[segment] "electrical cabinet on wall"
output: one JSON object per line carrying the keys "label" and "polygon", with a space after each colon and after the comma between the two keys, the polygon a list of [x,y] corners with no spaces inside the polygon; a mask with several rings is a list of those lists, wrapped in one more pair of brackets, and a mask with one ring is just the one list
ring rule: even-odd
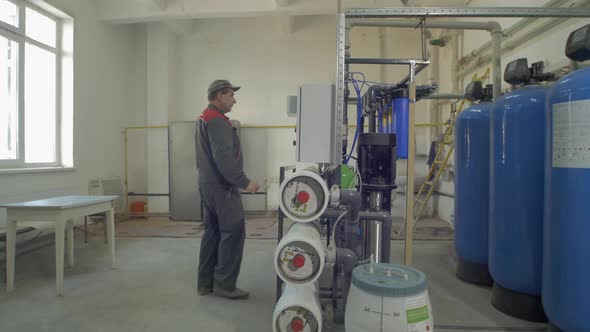
{"label": "electrical cabinet on wall", "polygon": [[333,118],[335,111],[334,103],[335,99],[335,87],[331,84],[316,84],[312,85],[304,85],[299,88],[298,97],[298,107],[296,135],[297,157],[297,162],[324,163],[334,162],[332,153],[334,134],[334,123]]}

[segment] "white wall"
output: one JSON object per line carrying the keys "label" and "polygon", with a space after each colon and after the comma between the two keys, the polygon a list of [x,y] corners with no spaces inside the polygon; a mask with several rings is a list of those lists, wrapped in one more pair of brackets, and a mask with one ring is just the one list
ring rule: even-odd
{"label": "white wall", "polygon": [[74,154],[75,171],[26,174],[0,174],[0,201],[4,202],[45,197],[62,194],[88,194],[88,180],[95,177],[123,176],[123,141],[122,128],[135,121],[135,87],[136,81],[135,52],[139,31],[133,26],[116,28],[99,23],[96,19],[93,0],[51,0],[52,5],[74,17],[75,21],[74,50],[75,54],[74,67]]}
{"label": "white wall", "polygon": [[[524,57],[528,58],[529,65],[534,62],[544,61],[546,70],[554,70],[568,64],[568,60],[564,55],[565,43],[570,32],[589,23],[587,19],[569,19],[558,26],[539,35],[532,37],[518,47],[502,55],[502,74],[507,63],[518,58]],[[459,55],[469,55],[471,51],[476,49],[490,39],[489,32],[465,31],[462,36],[463,44]],[[451,69],[448,65],[451,60],[451,49],[449,45],[441,49],[440,56],[441,67],[440,72],[440,83],[442,88],[450,90],[451,84]],[[438,214],[442,219],[451,221],[453,214],[453,199],[445,196],[435,197],[435,203]],[[514,6],[514,1],[504,0],[499,1],[483,0],[474,0],[470,6],[502,6],[506,7]],[[452,181],[443,181],[437,190],[449,195],[453,195],[454,190]],[[488,64],[475,71],[468,73],[464,78],[464,84],[459,86],[460,93],[470,81],[473,73],[478,72],[480,76],[487,67],[492,65]],[[518,2],[518,6],[541,6],[548,1],[526,0]],[[503,30],[509,28],[518,18],[496,19],[502,26]],[[541,19],[531,24],[521,32],[517,36],[547,21],[547,19]],[[443,119],[448,118],[448,106],[445,106],[446,111],[442,112]],[[477,21],[477,18],[467,18],[463,21]],[[502,88],[505,89],[510,86],[503,81]],[[574,1],[568,1],[563,6],[568,6]],[[478,21],[487,21],[491,19],[485,18]],[[491,84],[491,74],[489,79],[486,83]]]}
{"label": "white wall", "polygon": [[[260,18],[203,20],[196,24],[194,33],[185,37],[183,44],[184,74],[183,89],[184,95],[182,111],[175,120],[194,120],[207,105],[206,91],[209,83],[218,78],[227,79],[243,88],[236,94],[237,102],[229,116],[240,121],[242,126],[255,125],[295,125],[295,119],[286,116],[286,96],[296,94],[298,86],[305,83],[329,83],[334,81],[335,59],[335,18],[324,18],[296,19],[294,33],[288,33],[281,17]],[[294,164],[295,148],[292,143],[295,138],[294,130],[287,128],[264,129],[242,128],[241,134],[245,163],[245,169],[248,176],[263,183],[267,180],[272,187],[278,184],[279,166]],[[279,205],[272,196],[270,206]],[[260,197],[253,200],[264,199]],[[260,203],[250,202],[255,205]]]}

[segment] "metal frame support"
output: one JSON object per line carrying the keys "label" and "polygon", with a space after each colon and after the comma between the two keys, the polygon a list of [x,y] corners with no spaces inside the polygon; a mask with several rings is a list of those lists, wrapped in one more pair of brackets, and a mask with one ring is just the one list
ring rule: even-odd
{"label": "metal frame support", "polygon": [[346,10],[345,14],[347,18],[364,18],[369,17],[378,18],[401,17],[590,17],[590,11],[577,8],[544,8],[522,7],[443,7],[403,7],[401,8],[379,8],[357,9],[350,9]]}
{"label": "metal frame support", "polygon": [[414,70],[410,72],[407,76],[400,81],[400,84],[405,84],[414,80],[411,76],[413,72],[414,78],[417,75],[430,64],[430,61],[426,61],[422,63],[419,63],[423,61],[414,61]]}
{"label": "metal frame support", "polygon": [[404,259],[404,263],[407,265],[412,265],[413,251],[412,253],[413,237],[413,227],[409,227],[413,222],[414,185],[415,155],[415,116],[416,92],[415,73],[416,69],[415,65],[411,65],[410,68],[409,100],[408,135],[408,151],[407,166],[406,197],[406,217]]}
{"label": "metal frame support", "polygon": [[350,46],[348,42],[348,33],[345,21],[345,14],[340,14],[338,21],[337,50],[336,84],[335,103],[336,107],[335,110],[333,126],[333,133],[332,150],[333,156],[332,161],[334,165],[338,165],[342,164],[342,139],[343,135],[347,135],[347,129],[343,122],[344,120],[344,114],[347,110],[347,105],[344,105],[344,96],[345,84],[344,80],[345,70],[345,65],[346,47]]}
{"label": "metal frame support", "polygon": [[393,65],[399,65],[397,64],[414,66],[419,65],[428,65],[430,62],[427,60],[403,59],[398,59],[394,58],[390,59],[368,58],[349,58],[345,59],[345,64],[370,64]]}

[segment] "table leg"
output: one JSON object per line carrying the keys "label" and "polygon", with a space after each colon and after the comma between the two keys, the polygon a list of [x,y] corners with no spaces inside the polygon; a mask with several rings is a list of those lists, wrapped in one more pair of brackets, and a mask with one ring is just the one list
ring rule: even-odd
{"label": "table leg", "polygon": [[111,208],[106,214],[106,223],[108,243],[111,259],[112,266],[114,269],[115,265],[115,238],[114,215],[114,209]]}
{"label": "table leg", "polygon": [[7,292],[13,291],[14,287],[15,262],[16,248],[16,229],[17,224],[16,220],[8,220],[6,224],[7,225],[6,236],[6,288]]}
{"label": "table leg", "polygon": [[64,292],[63,286],[64,268],[64,253],[65,231],[65,220],[56,220],[55,227],[55,246],[56,250],[55,254],[56,264],[56,286],[58,296],[63,296]]}
{"label": "table leg", "polygon": [[103,226],[104,239],[104,243],[107,244],[108,244],[108,240],[107,227],[107,217],[105,213],[104,225]]}
{"label": "table leg", "polygon": [[86,215],[84,218],[84,242],[87,243],[88,243],[88,229],[87,231],[88,224],[87,220],[88,218]]}
{"label": "table leg", "polygon": [[68,249],[67,247],[68,253],[68,266],[73,268],[74,264],[74,222],[73,220],[69,220],[66,222],[67,226],[67,241]]}

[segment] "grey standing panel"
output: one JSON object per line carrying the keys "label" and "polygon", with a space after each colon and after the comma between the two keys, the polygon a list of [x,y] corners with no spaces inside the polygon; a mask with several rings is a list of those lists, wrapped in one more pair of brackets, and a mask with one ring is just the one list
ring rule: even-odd
{"label": "grey standing panel", "polygon": [[198,172],[196,166],[196,162],[194,142],[195,128],[195,122],[171,122],[169,125],[169,167],[170,171],[169,175],[170,179],[170,218],[173,220],[179,220],[198,221],[202,219],[201,214],[201,201],[198,186]]}
{"label": "grey standing panel", "polygon": [[337,128],[333,125],[334,101],[334,85],[328,84],[311,84],[301,86],[299,90],[298,101],[297,130],[297,161],[308,163],[325,163],[334,162],[333,157],[333,152],[332,141],[333,131]]}

